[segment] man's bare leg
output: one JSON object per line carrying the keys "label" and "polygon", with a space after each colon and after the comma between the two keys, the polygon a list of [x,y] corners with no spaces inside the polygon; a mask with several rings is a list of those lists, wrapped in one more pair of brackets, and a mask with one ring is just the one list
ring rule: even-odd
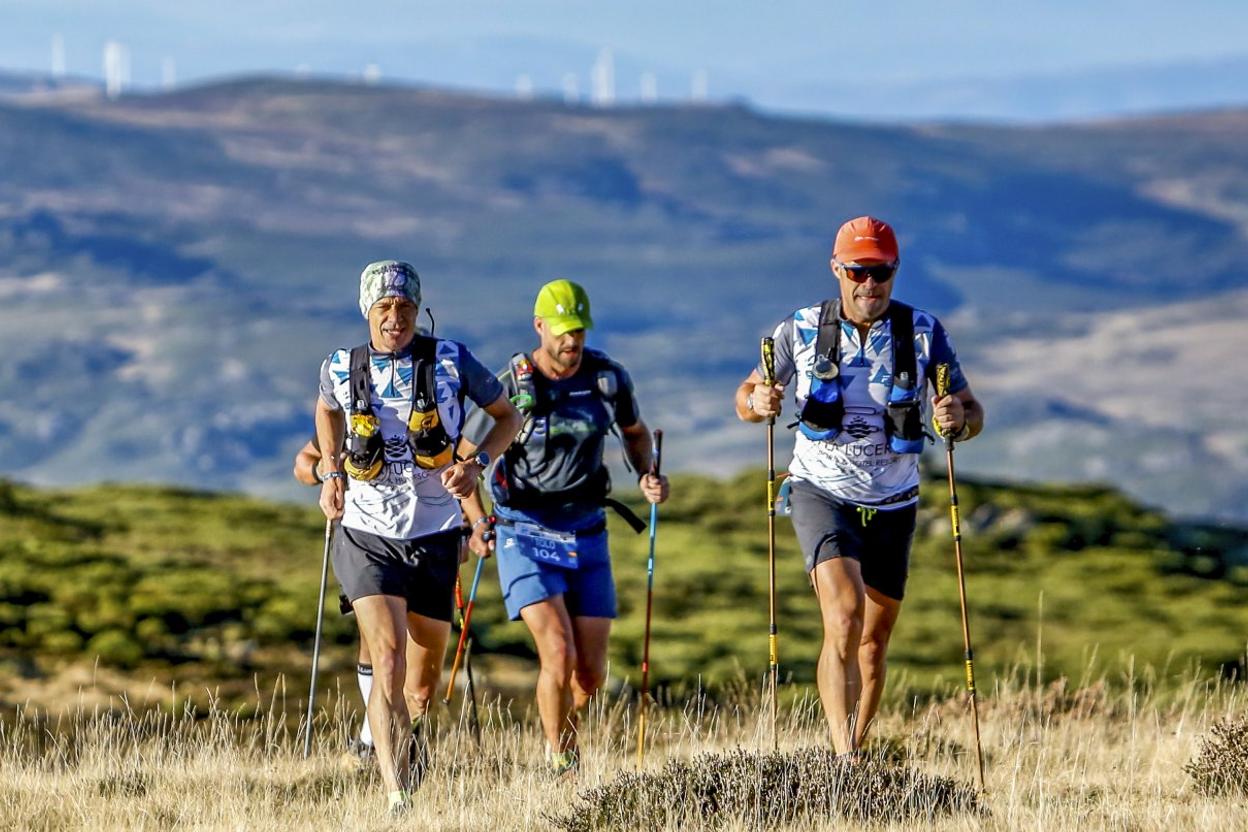
{"label": "man's bare leg", "polygon": [[855,749],[862,746],[878,710],[885,684],[887,647],[901,609],[901,601],[886,596],[867,586],[863,630],[858,652],[858,663],[862,685],[862,692],[858,707],[854,741]]}
{"label": "man's bare leg", "polygon": [[579,712],[586,707],[591,696],[599,689],[606,679],[608,642],[612,623],[611,618],[578,616],[571,618],[577,658],[572,679],[573,701],[574,710],[571,718],[575,726]]}
{"label": "man's bare leg", "polygon": [[571,681],[577,662],[577,651],[573,627],[561,594],[524,607],[520,614],[533,635],[539,656],[540,667],[536,693],[537,703],[547,740],[552,750],[563,752],[574,746],[574,727],[570,720],[573,704]]}
{"label": "man's bare leg", "polygon": [[407,613],[405,599],[394,596],[373,595],[357,599],[353,605],[362,635],[367,642],[374,669],[374,681],[368,704],[368,716],[381,777],[389,794],[408,789],[407,774],[399,764],[400,754],[405,754],[406,738],[410,729],[410,721],[403,691],[406,672],[405,646]]}
{"label": "man's bare leg", "polygon": [[862,681],[858,659],[858,649],[862,638],[865,600],[865,592],[859,563],[851,558],[838,557],[818,564],[812,572],[812,579],[820,607],[824,634],[817,672],[818,689],[830,730],[834,749],[840,755],[856,750],[851,717],[856,714],[861,693]]}
{"label": "man's bare leg", "polygon": [[413,719],[427,714],[431,702],[438,692],[451,627],[450,623],[414,613],[408,613],[407,668],[404,692],[409,713]]}

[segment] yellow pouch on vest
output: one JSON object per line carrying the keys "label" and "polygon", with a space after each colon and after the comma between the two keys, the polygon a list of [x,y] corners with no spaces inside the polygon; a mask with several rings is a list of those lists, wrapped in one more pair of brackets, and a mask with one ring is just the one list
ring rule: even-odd
{"label": "yellow pouch on vest", "polygon": [[364,481],[375,479],[380,474],[384,464],[384,455],[379,455],[371,464],[366,467],[357,466],[350,457],[345,458],[343,462],[343,466],[346,472],[351,478]]}
{"label": "yellow pouch on vest", "polygon": [[408,430],[416,433],[421,433],[432,429],[440,424],[440,420],[438,412],[436,408],[423,412],[417,411],[413,411],[408,422]]}
{"label": "yellow pouch on vest", "polygon": [[452,463],[453,459],[453,448],[448,445],[433,455],[424,454],[413,449],[413,456],[415,464],[422,469],[434,469],[443,467]]}
{"label": "yellow pouch on vest", "polygon": [[361,438],[366,439],[370,438],[380,430],[380,423],[376,416],[370,413],[359,413],[351,415],[349,428],[351,433]]}

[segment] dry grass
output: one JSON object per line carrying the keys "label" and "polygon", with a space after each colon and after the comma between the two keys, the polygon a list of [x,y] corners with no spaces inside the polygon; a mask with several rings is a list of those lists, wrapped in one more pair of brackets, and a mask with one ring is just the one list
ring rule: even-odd
{"label": "dry grass", "polygon": [[[1207,747],[1221,747],[1230,730],[1248,715],[1248,693],[1242,684],[1188,681],[1152,686],[1135,679],[1070,688],[1064,682],[1042,687],[1003,679],[980,706],[989,787],[979,810],[957,796],[974,784],[974,758],[966,709],[957,697],[890,707],[880,721],[871,761],[851,775],[816,749],[827,747],[817,701],[805,694],[782,711],[781,757],[756,754],[771,746],[755,693],[739,690],[726,705],[695,696],[681,706],[652,710],[652,747],[640,777],[635,771],[632,708],[622,699],[602,699],[584,721],[582,770],[576,782],[550,782],[533,714],[495,700],[484,712],[484,746],[478,750],[463,722],[443,713],[434,744],[434,766],[413,811],[397,821],[386,817],[377,776],[347,764],[341,750],[355,700],[338,700],[335,711],[321,713],[313,758],[305,763],[279,697],[261,697],[258,717],[213,710],[208,713],[80,709],[55,719],[27,710],[0,724],[0,828],[29,830],[128,829],[356,830],[360,829],[497,830],[595,827],[641,829],[861,829],[929,828],[938,830],[1115,829],[1137,832],[1248,828],[1248,806],[1237,796],[1210,794],[1184,770]],[[693,796],[718,776],[719,803],[695,805]]]}

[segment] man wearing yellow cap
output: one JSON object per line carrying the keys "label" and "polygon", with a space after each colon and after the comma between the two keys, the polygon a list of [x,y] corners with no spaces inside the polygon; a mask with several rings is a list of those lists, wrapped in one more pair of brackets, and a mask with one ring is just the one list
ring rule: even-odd
{"label": "man wearing yellow cap", "polygon": [[[509,617],[524,620],[534,638],[540,661],[537,701],[556,776],[577,768],[577,713],[605,680],[608,635],[617,607],[607,543],[605,507],[623,508],[609,498],[610,478],[602,459],[607,434],[618,430],[633,471],[648,471],[652,451],[650,433],[641,419],[630,378],[624,368],[600,351],[585,348],[586,331],[593,326],[588,295],[580,285],[564,279],[543,285],[535,302],[533,325],[541,343],[530,353],[517,353],[499,378],[526,420],[516,440],[497,462],[490,483],[498,525],[496,543],[486,541],[487,518],[479,496],[464,501],[464,511],[473,531],[469,546],[484,557],[497,545],[500,582]],[[663,502],[669,493],[666,478],[643,473],[638,482],[642,494],[652,503]]]}
{"label": "man wearing yellow cap", "polygon": [[824,632],[816,679],[836,752],[851,755],[861,746],[877,710],[884,685],[886,651],[904,596],[919,490],[918,456],[924,445],[923,394],[942,366],[948,389],[928,401],[935,426],[960,442],[981,432],[985,412],[971,392],[946,331],[933,315],[891,299],[901,258],[893,229],[881,220],[866,215],[844,223],[837,234],[830,265],[836,281],[827,300],[795,311],[774,329],[775,385],[765,384],[766,368],[757,367],[736,390],[736,413],[741,420],[756,422],[779,415],[785,386],[794,381],[797,430],[788,486],[793,524],[821,610]]}

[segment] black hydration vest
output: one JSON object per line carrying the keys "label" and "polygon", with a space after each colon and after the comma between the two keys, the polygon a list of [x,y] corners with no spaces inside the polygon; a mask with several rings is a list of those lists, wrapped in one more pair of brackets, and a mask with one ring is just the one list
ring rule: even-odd
{"label": "black hydration vest", "polygon": [[[416,335],[408,349],[412,361],[413,379],[412,409],[409,416],[407,440],[412,452],[414,464],[423,469],[439,468],[452,462],[454,445],[441,420],[437,404],[435,371],[437,338]],[[370,347],[366,344],[351,349],[349,363],[349,387],[351,399],[348,421],[344,466],[352,478],[370,480],[379,475],[384,462],[384,444],[379,417],[373,412],[371,398]]]}
{"label": "black hydration vest", "polygon": [[[921,382],[917,377],[917,359],[914,346],[913,307],[893,300],[888,309],[893,362],[892,381],[885,412],[884,427],[890,449],[896,453],[921,453],[924,438],[930,439],[922,423]],[[839,378],[841,323],[839,298],[823,301],[820,311],[810,392],[798,420],[798,427],[807,438],[814,440],[832,440],[840,433],[844,411]]]}
{"label": "black hydration vest", "polygon": [[[610,473],[605,465],[601,465],[588,481],[576,487],[560,491],[541,490],[506,481],[501,465],[495,468],[494,476],[501,505],[523,511],[557,506],[569,503],[610,507],[639,533],[646,528],[646,524],[624,505],[608,496],[611,490]],[[569,395],[571,391],[551,391],[527,354],[522,352],[512,356],[509,367],[514,391],[510,398],[524,417],[522,428],[504,455],[510,469],[526,454],[525,447],[533,441],[541,441],[544,449],[546,431],[538,433],[534,429],[540,420],[548,418]],[[582,368],[595,374],[594,395],[605,407],[610,431],[618,436],[616,425],[616,402],[620,387],[619,377],[606,356],[597,350],[585,349],[582,356]],[[541,436],[541,440],[534,440],[535,435]]]}

